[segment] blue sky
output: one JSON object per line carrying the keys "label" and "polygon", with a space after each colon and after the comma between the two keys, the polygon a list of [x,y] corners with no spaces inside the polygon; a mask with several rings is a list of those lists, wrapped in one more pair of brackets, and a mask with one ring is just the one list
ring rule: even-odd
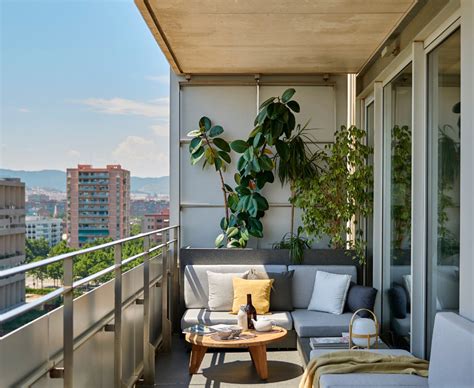
{"label": "blue sky", "polygon": [[118,162],[137,176],[157,176],[168,175],[168,134],[169,66],[132,0],[103,1],[99,0],[79,1],[56,0],[14,1],[0,0],[1,14],[1,90],[0,167],[4,168],[33,170],[48,169],[65,169],[78,163],[87,163],[99,166]]}

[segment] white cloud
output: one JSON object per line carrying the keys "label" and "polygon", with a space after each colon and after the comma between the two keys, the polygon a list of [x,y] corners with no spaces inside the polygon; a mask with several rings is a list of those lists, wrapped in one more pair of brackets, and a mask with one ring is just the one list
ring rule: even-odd
{"label": "white cloud", "polygon": [[117,163],[119,163],[125,168],[136,174],[141,176],[145,175],[152,176],[169,175],[169,162],[167,153],[161,151],[159,150],[163,147],[152,138],[148,139],[137,136],[129,136],[119,143],[115,150],[113,151],[113,155]]}
{"label": "white cloud", "polygon": [[168,137],[169,135],[169,125],[168,123],[164,124],[155,124],[151,126],[151,128],[157,137]]}
{"label": "white cloud", "polygon": [[146,116],[146,117],[167,119],[169,115],[169,98],[167,97],[151,100],[146,102],[115,97],[110,99],[96,98],[90,98],[77,101],[82,104],[86,105],[101,113],[116,115],[131,115]]}
{"label": "white cloud", "polygon": [[17,109],[17,111],[23,113],[27,113],[31,112],[31,110],[25,107],[21,107]]}
{"label": "white cloud", "polygon": [[145,80],[149,80],[164,84],[169,84],[170,79],[169,75],[148,75],[150,76],[145,76]]}

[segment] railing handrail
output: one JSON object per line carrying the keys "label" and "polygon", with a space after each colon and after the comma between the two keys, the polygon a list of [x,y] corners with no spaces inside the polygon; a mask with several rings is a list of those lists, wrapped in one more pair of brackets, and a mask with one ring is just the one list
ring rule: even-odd
{"label": "railing handrail", "polygon": [[116,245],[153,235],[177,228],[179,225],[174,225],[148,232],[146,232],[136,235],[113,241],[99,245],[51,257],[35,262],[24,264],[3,270],[0,270],[0,279],[29,271],[34,269],[52,264],[73,257],[93,252],[99,250],[112,247]]}

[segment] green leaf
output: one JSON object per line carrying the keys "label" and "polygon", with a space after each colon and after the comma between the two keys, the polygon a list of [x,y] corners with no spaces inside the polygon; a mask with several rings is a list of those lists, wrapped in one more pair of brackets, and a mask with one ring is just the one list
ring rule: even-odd
{"label": "green leaf", "polygon": [[290,156],[289,152],[289,148],[287,144],[284,141],[278,140],[275,145],[278,153],[283,162],[287,162],[288,161]]}
{"label": "green leaf", "polygon": [[277,98],[275,97],[271,97],[266,100],[260,105],[260,109],[264,108],[265,107],[275,100]]}
{"label": "green leaf", "polygon": [[203,141],[200,137],[196,137],[192,139],[189,146],[189,150],[192,154],[193,153],[198,150],[201,146],[203,142]]}
{"label": "green leaf", "polygon": [[255,198],[251,198],[251,199],[249,202],[248,211],[252,217],[256,217],[258,209],[258,204]]}
{"label": "green leaf", "polygon": [[224,234],[220,234],[216,237],[215,241],[215,245],[218,249],[219,248],[223,247],[224,244],[223,243],[225,236]]}
{"label": "green leaf", "polygon": [[261,132],[262,128],[261,126],[256,126],[251,132],[249,135],[249,138],[255,137],[257,134],[257,133]]}
{"label": "green leaf", "polygon": [[224,184],[224,186],[228,192],[233,192],[233,188],[227,184]]}
{"label": "green leaf", "polygon": [[192,154],[191,159],[191,164],[194,165],[202,158],[205,152],[205,149],[202,147],[200,147]]}
{"label": "green leaf", "polygon": [[242,172],[242,170],[244,170],[247,164],[247,162],[243,156],[241,156],[238,161],[237,166],[238,171]]}
{"label": "green leaf", "polygon": [[254,138],[253,143],[254,148],[256,148],[260,147],[264,144],[265,140],[265,139],[261,132],[258,132]]}
{"label": "green leaf", "polygon": [[226,230],[227,237],[229,239],[237,235],[239,231],[240,230],[236,227],[231,227]]}
{"label": "green leaf", "polygon": [[259,162],[260,166],[263,170],[270,171],[273,169],[273,163],[271,159],[267,156],[266,155],[262,155],[259,159]]}
{"label": "green leaf", "polygon": [[294,88],[290,88],[286,90],[285,91],[282,95],[282,97],[281,99],[283,103],[286,103],[291,100],[291,99],[295,93],[296,92]]}
{"label": "green leaf", "polygon": [[228,221],[224,216],[221,220],[220,225],[221,229],[224,231],[228,228]]}
{"label": "green leaf", "polygon": [[187,133],[188,138],[189,137],[194,137],[199,136],[201,135],[201,131],[199,130],[194,130]]}
{"label": "green leaf", "polygon": [[239,199],[238,195],[234,193],[234,194],[229,195],[228,200],[228,204],[230,208],[232,211],[236,211],[238,205]]}
{"label": "green leaf", "polygon": [[254,157],[254,150],[253,146],[251,146],[244,152],[243,156],[245,160],[250,162]]}
{"label": "green leaf", "polygon": [[271,105],[265,107],[261,109],[256,118],[254,122],[254,125],[261,125],[264,121],[267,116],[268,108],[273,104],[269,104]]}
{"label": "green leaf", "polygon": [[222,161],[219,157],[215,157],[214,159],[215,167],[216,171],[220,170],[222,167]]}
{"label": "green leaf", "polygon": [[205,156],[206,160],[209,164],[213,165],[214,163],[215,158],[213,153],[211,149],[209,148],[208,147],[205,151]]}
{"label": "green leaf", "polygon": [[228,143],[228,142],[221,138],[214,138],[213,141],[214,144],[220,149],[226,152],[230,152],[231,149]]}
{"label": "green leaf", "polygon": [[246,141],[240,140],[234,140],[230,145],[233,150],[238,153],[244,153],[247,149],[249,146]]}
{"label": "green leaf", "polygon": [[261,171],[261,167],[260,167],[258,158],[254,158],[252,161],[252,166],[254,171],[258,173],[259,172]]}
{"label": "green leaf", "polygon": [[239,185],[241,181],[241,177],[239,173],[235,173],[234,176],[234,181]]}
{"label": "green leaf", "polygon": [[257,193],[254,194],[254,199],[255,199],[257,204],[258,210],[260,210],[264,211],[269,209],[269,205],[267,200],[261,195]]}
{"label": "green leaf", "polygon": [[209,131],[211,128],[211,121],[208,117],[204,116],[199,120],[199,125],[201,129],[202,127],[205,131]]}
{"label": "green leaf", "polygon": [[212,138],[217,136],[223,133],[224,131],[223,127],[219,125],[216,125],[211,128],[209,132],[209,136]]}
{"label": "green leaf", "polygon": [[217,151],[218,155],[226,162],[229,163],[231,163],[231,159],[230,155],[226,152],[222,151]]}
{"label": "green leaf", "polygon": [[299,103],[293,100],[288,102],[287,105],[291,110],[297,113],[300,112],[300,108]]}

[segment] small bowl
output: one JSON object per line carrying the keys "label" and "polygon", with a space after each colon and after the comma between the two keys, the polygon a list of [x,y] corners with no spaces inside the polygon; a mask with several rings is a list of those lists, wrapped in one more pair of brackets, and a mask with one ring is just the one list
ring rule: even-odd
{"label": "small bowl", "polygon": [[238,337],[241,333],[242,331],[243,330],[236,326],[235,326],[220,330],[216,330],[216,334],[219,339],[225,340],[232,339]]}

